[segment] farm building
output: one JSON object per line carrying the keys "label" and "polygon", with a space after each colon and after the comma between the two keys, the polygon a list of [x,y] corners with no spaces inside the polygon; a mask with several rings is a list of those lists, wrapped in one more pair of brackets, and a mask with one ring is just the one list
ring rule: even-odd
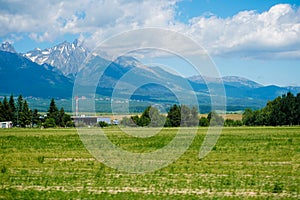
{"label": "farm building", "polygon": [[74,121],[76,127],[84,126],[93,126],[102,121],[102,122],[106,122],[108,124],[112,124],[116,125],[118,124],[118,120],[114,120],[112,121],[110,117],[106,117],[92,116],[87,116],[83,115],[85,116],[74,116],[72,117]]}
{"label": "farm building", "polygon": [[0,128],[12,128],[13,124],[11,121],[7,121],[3,122],[0,122]]}
{"label": "farm building", "polygon": [[111,124],[111,118],[107,117],[100,117],[98,118],[97,119],[97,123],[102,122],[104,122],[108,124]]}

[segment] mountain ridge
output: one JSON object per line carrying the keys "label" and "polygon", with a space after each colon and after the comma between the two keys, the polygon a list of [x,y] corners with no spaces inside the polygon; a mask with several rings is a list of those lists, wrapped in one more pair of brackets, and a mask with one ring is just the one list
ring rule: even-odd
{"label": "mountain ridge", "polygon": [[[135,58],[127,56],[120,57],[113,61],[106,60],[100,57],[96,57],[93,61],[95,66],[107,67],[103,75],[99,81],[95,75],[102,69],[88,66],[83,70],[81,65],[89,52],[77,39],[73,43],[63,42],[53,47],[42,50],[37,48],[24,54],[19,54],[15,52],[0,51],[0,77],[7,77],[13,76],[15,80],[23,80],[25,84],[20,89],[20,85],[15,85],[15,87],[11,87],[12,83],[11,79],[2,78],[2,82],[5,87],[0,88],[0,93],[20,93],[27,94],[31,96],[46,96],[71,97],[75,78],[82,73],[89,74],[82,86],[88,87],[91,81],[98,83],[97,90],[97,94],[110,97],[118,82],[119,89],[125,94],[134,89],[136,84],[142,83],[146,80],[155,84],[142,85],[135,91],[132,97],[140,100],[162,102],[167,100],[173,103],[175,98],[172,92],[177,91],[184,93],[188,97],[190,92],[195,92],[201,105],[210,105],[208,85],[213,87],[223,83],[226,92],[227,106],[234,109],[247,107],[258,108],[264,106],[267,101],[275,98],[289,91],[296,93],[300,92],[300,87],[291,86],[287,87],[271,86],[265,86],[249,79],[237,76],[226,76],[221,78],[216,78],[196,76],[185,78],[169,72],[162,68],[153,66],[151,67],[145,65]],[[8,50],[14,49],[12,45],[7,44],[3,46]],[[31,84],[40,85],[44,89],[39,89]],[[24,66],[29,68],[24,71]],[[190,87],[185,86],[188,83]],[[20,70],[23,72],[21,75]]]}
{"label": "mountain ridge", "polygon": [[52,66],[61,71],[64,75],[74,79],[80,69],[80,65],[84,62],[89,52],[88,49],[83,46],[82,42],[76,39],[71,43],[65,41],[59,44],[52,47],[41,50],[41,49],[37,48],[21,55],[28,58],[32,61],[40,65],[44,64],[48,64]]}
{"label": "mountain ridge", "polygon": [[0,70],[1,84],[2,86],[0,90],[1,93],[14,93],[26,95],[30,96],[49,97],[69,97],[71,94],[73,84],[72,81],[60,73],[54,71],[52,66],[46,64],[40,65],[36,63],[32,62],[28,59],[18,54],[0,50]]}

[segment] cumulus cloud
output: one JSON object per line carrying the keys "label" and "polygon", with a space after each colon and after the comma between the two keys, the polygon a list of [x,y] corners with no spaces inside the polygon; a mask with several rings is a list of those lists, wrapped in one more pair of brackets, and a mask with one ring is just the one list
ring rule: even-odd
{"label": "cumulus cloud", "polygon": [[178,31],[192,38],[209,51],[209,54],[223,56],[234,55],[247,57],[262,58],[271,56],[281,58],[300,58],[300,8],[292,6],[288,4],[278,4],[272,7],[267,11],[260,13],[251,10],[238,13],[232,17],[222,18],[214,15],[194,17],[186,24],[176,20],[176,4],[178,0],[167,0],[163,1],[157,0],[150,1],[130,0],[106,0],[78,1],[54,0],[50,1],[30,0],[25,1],[17,0],[0,0],[0,37],[15,38],[19,38],[24,34],[39,42],[48,41],[53,41],[57,38],[65,34],[81,34],[81,38],[88,35],[85,42],[90,45],[94,44],[98,41],[103,40],[113,35],[121,32],[144,27],[160,27]]}
{"label": "cumulus cloud", "polygon": [[299,57],[300,48],[300,8],[294,8],[288,4],[279,4],[272,7],[267,11],[262,13],[258,13],[254,11],[244,11],[239,13],[232,17],[223,19],[216,16],[207,17],[197,17],[190,20],[189,24],[185,28],[188,34],[194,36],[198,42],[208,49],[212,54],[219,55],[235,54],[248,57],[260,57],[269,56],[286,57],[287,55]]}
{"label": "cumulus cloud", "polygon": [[76,1],[72,2],[64,0],[54,1],[50,1],[30,0],[26,1],[14,0],[0,0],[0,27],[0,36],[4,36],[11,33],[28,33],[34,39],[39,41],[50,40],[60,35],[67,33],[99,33],[108,35],[112,31],[116,32],[125,28],[129,28],[147,26],[167,26],[169,21],[173,20],[174,12],[174,8],[176,1],[169,0],[165,1],[141,1],[137,0],[127,1],[118,0],[92,1]]}

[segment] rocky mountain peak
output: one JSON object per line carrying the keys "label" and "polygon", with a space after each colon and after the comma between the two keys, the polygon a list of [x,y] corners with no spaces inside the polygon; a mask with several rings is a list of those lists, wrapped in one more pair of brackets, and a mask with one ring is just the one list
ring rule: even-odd
{"label": "rocky mountain peak", "polygon": [[65,41],[53,47],[42,50],[36,49],[28,52],[23,55],[34,62],[35,62],[39,64],[48,64],[53,66],[60,71],[66,76],[71,77],[75,77],[79,69],[79,68],[87,56],[88,52],[87,48],[84,47],[82,42],[80,40],[76,39],[72,43]]}
{"label": "rocky mountain peak", "polygon": [[16,53],[16,52],[12,44],[6,41],[7,42],[3,42],[0,47],[0,50],[3,51],[14,53]]}

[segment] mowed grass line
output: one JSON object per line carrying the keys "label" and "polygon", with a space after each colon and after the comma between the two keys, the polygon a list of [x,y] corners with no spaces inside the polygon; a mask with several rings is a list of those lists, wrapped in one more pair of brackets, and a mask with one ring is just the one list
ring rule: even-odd
{"label": "mowed grass line", "polygon": [[[101,198],[116,199],[200,199],[211,198],[234,199],[264,199],[271,198],[300,199],[300,127],[237,127],[235,128],[224,128],[221,136],[210,154],[201,160],[198,159],[199,150],[206,133],[207,128],[200,128],[190,148],[175,162],[157,171],[145,174],[133,174],[121,172],[108,167],[94,159],[84,147],[75,129],[0,129],[0,199],[65,199],[80,198],[97,199]],[[109,128],[104,130],[112,142],[124,149],[135,152],[151,152],[167,144],[176,134],[177,129],[165,129],[156,136],[144,139],[128,137],[117,128]]]}

